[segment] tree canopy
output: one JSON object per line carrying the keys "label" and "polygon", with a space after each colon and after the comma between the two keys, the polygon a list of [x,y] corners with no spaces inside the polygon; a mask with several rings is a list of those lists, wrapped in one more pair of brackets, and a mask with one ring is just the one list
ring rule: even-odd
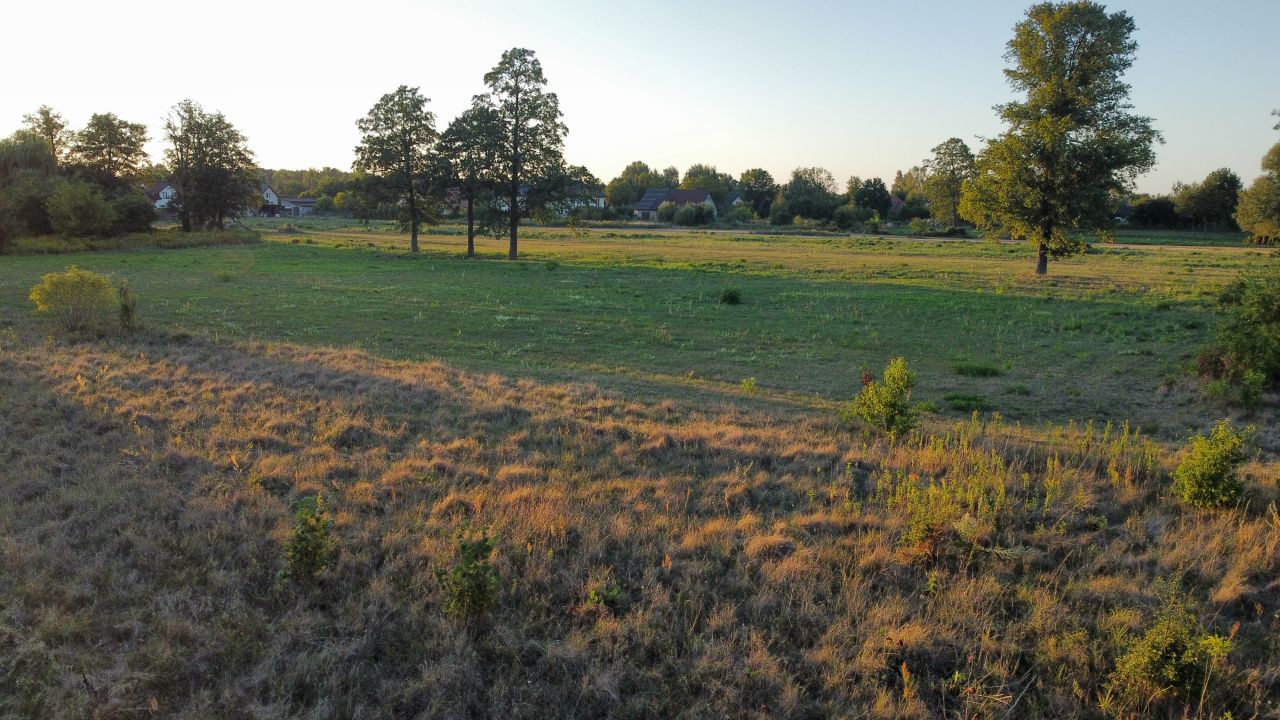
{"label": "tree canopy", "polygon": [[227,218],[235,217],[256,203],[257,171],[245,137],[220,113],[208,113],[198,104],[188,99],[177,104],[164,122],[165,136],[169,145],[165,157],[172,174],[172,181],[178,192],[175,201],[184,232],[199,226],[222,227]]}
{"label": "tree canopy", "polygon": [[648,189],[677,187],[679,179],[677,170],[673,167],[661,172],[653,170],[643,161],[634,161],[626,166],[620,174],[606,185],[604,189],[607,204],[612,207],[629,207],[635,204]]}
{"label": "tree canopy", "polygon": [[146,125],[122,120],[112,113],[92,115],[86,126],[74,135],[70,156],[75,163],[93,175],[96,180],[105,185],[129,183],[136,179],[137,175],[148,159],[144,146],[148,138]]}
{"label": "tree canopy", "polygon": [[[1255,241],[1280,242],[1280,143],[1275,143],[1264,156],[1261,163],[1263,174],[1252,183],[1249,188],[1240,194],[1235,219],[1240,227],[1251,234]],[[1272,113],[1280,118],[1280,109]],[[1274,128],[1280,131],[1280,122]]]}
{"label": "tree canopy", "polygon": [[502,188],[508,216],[509,245],[508,258],[514,260],[518,255],[518,231],[521,218],[543,210],[549,199],[564,191],[555,184],[572,181],[572,174],[566,171],[563,156],[564,138],[568,131],[563,122],[557,94],[545,91],[547,83],[541,64],[533,51],[523,48],[514,48],[504,52],[498,64],[483,77],[489,93],[476,99],[491,108],[495,115],[495,179]]}
{"label": "tree canopy", "polygon": [[1071,233],[1108,230],[1113,223],[1112,196],[1131,191],[1135,178],[1155,165],[1154,143],[1162,141],[1149,118],[1130,113],[1129,86],[1120,79],[1133,63],[1138,45],[1132,39],[1136,24],[1126,12],[1108,13],[1102,4],[1086,1],[1039,4],[1030,8],[1008,44],[1006,58],[1013,65],[1004,71],[1009,84],[1025,98],[998,107],[999,116],[1009,128],[987,144],[977,162],[975,178],[965,184],[959,214],[991,234],[1008,233],[1012,238],[1029,240],[1038,246],[1037,274],[1046,274],[1049,256],[1071,253],[1080,242]]}
{"label": "tree canopy", "polygon": [[[494,169],[497,164],[497,151],[496,140],[499,135],[496,113],[489,104],[480,99],[451,122],[441,138],[439,149],[442,175],[448,179],[448,185],[456,189],[467,206],[468,240],[467,256],[471,257],[475,255],[474,243],[476,220],[475,209],[478,201],[491,195],[496,184]],[[493,223],[488,211],[492,206],[486,202],[482,220],[487,226]]]}
{"label": "tree canopy", "polygon": [[1220,227],[1231,228],[1243,183],[1237,174],[1227,168],[1220,168],[1209,173],[1203,181],[1196,183],[1175,185],[1173,199],[1177,213],[1191,223],[1193,228],[1207,229],[1211,227]]}
{"label": "tree canopy", "polygon": [[964,182],[973,178],[975,170],[975,157],[966,143],[958,138],[951,138],[932,149],[933,156],[927,163],[927,177],[924,183],[924,192],[934,219],[949,226],[956,226],[960,221],[959,208]]}
{"label": "tree canopy", "polygon": [[700,164],[694,164],[685,172],[683,180],[679,184],[679,189],[702,189],[708,191],[713,201],[722,212],[727,210],[726,203],[730,194],[737,190],[737,181],[731,175],[719,172],[714,165]]}
{"label": "tree canopy", "polygon": [[429,191],[432,152],[438,139],[434,114],[425,109],[429,100],[416,88],[401,85],[394,91],[383,96],[357,124],[362,137],[355,151],[354,169],[379,178],[387,189],[403,200],[411,235],[411,252],[418,253],[418,234],[423,215],[423,202]]}
{"label": "tree canopy", "polygon": [[771,204],[778,191],[778,186],[773,177],[768,171],[758,168],[745,170],[741,175],[738,182],[743,202],[747,204],[758,217],[764,218],[769,216]]}
{"label": "tree canopy", "polygon": [[794,170],[790,180],[784,188],[782,193],[789,213],[800,217],[821,220],[830,219],[835,208],[839,204],[836,182],[830,171],[819,167],[802,167]]}
{"label": "tree canopy", "polygon": [[55,163],[60,163],[65,157],[74,139],[74,134],[63,116],[46,105],[42,105],[34,112],[23,116],[23,128],[20,132],[41,140],[46,144]]}

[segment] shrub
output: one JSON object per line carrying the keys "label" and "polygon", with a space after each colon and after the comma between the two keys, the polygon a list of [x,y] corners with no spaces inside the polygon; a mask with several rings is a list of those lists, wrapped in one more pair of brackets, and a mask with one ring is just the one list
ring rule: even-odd
{"label": "shrub", "polygon": [[1232,638],[1207,632],[1180,599],[1175,588],[1146,631],[1129,646],[1119,658],[1111,678],[1111,690],[1120,692],[1120,704],[1131,710],[1152,711],[1174,699],[1187,703],[1208,696],[1212,672],[1224,663],[1231,650]]}
{"label": "shrub", "polygon": [[719,301],[721,304],[732,305],[738,305],[742,303],[742,298],[740,290],[736,288],[727,288],[722,291],[719,297]]}
{"label": "shrub", "polygon": [[963,412],[987,412],[994,408],[984,397],[970,393],[952,393],[944,396],[944,400],[952,410]]}
{"label": "shrub", "polygon": [[48,202],[48,207],[50,222],[54,232],[69,237],[96,237],[106,235],[111,227],[113,218],[111,209],[99,191],[87,183],[80,181],[64,181],[55,186]]}
{"label": "shrub", "polygon": [[1233,504],[1243,492],[1243,485],[1236,472],[1246,459],[1246,450],[1254,428],[1236,431],[1228,420],[1219,420],[1209,436],[1196,435],[1191,438],[1189,451],[1177,467],[1174,476],[1174,492],[1182,501],[1197,507],[1219,507]]}
{"label": "shrub", "polygon": [[669,201],[664,201],[657,207],[657,216],[660,221],[667,222],[672,222],[676,211],[676,205]]}
{"label": "shrub", "polygon": [[489,557],[494,548],[494,541],[486,531],[476,540],[459,539],[459,559],[449,571],[438,568],[436,572],[444,597],[444,610],[449,616],[467,622],[476,620],[496,604],[500,585],[499,577],[489,562]]}
{"label": "shrub", "polygon": [[732,209],[728,216],[730,221],[736,224],[748,224],[756,221],[756,216],[752,209],[744,205],[740,205]]}
{"label": "shrub", "polygon": [[35,304],[37,313],[49,315],[65,330],[72,332],[101,326],[118,302],[118,293],[107,276],[80,269],[73,265],[61,273],[51,273],[44,275],[40,284],[32,288],[29,298]]}
{"label": "shrub", "polygon": [[911,233],[910,234],[923,236],[930,232],[931,228],[930,223],[926,220],[922,218],[914,218],[908,221],[908,227]]}
{"label": "shrub", "polygon": [[149,231],[157,215],[152,202],[145,196],[137,192],[131,192],[112,199],[108,204],[112,214],[110,229],[112,235]]}
{"label": "shrub", "polygon": [[122,330],[130,331],[138,328],[137,305],[137,298],[132,292],[127,280],[121,280],[116,288],[119,307],[118,316],[120,324]]}
{"label": "shrub", "polygon": [[785,205],[781,204],[775,204],[770,213],[769,218],[770,224],[774,226],[783,226],[792,224],[794,220],[794,215],[789,212]]}
{"label": "shrub", "polygon": [[286,565],[285,576],[296,581],[310,581],[332,566],[337,553],[338,545],[332,534],[333,521],[328,512],[322,495],[301,499],[295,513],[292,533],[286,545]]}
{"label": "shrub", "polygon": [[1000,376],[1002,374],[1000,369],[990,365],[976,363],[960,362],[953,365],[953,369],[956,374],[967,377],[978,378],[987,378]]}
{"label": "shrub", "polygon": [[686,226],[692,226],[701,224],[697,207],[691,204],[685,204],[678,207],[675,211],[672,219],[675,224]]}
{"label": "shrub", "polygon": [[868,374],[864,374],[862,390],[854,400],[842,410],[841,416],[847,423],[857,418],[891,435],[906,433],[916,426],[917,411],[910,403],[911,393],[916,383],[916,373],[909,369],[904,358],[898,357],[889,363],[883,374],[883,383],[873,382]]}
{"label": "shrub", "polygon": [[758,387],[756,378],[750,377],[742,380],[740,384],[741,390],[748,395],[755,395],[758,391]]}
{"label": "shrub", "polygon": [[[1244,372],[1250,368],[1262,374],[1270,387],[1280,386],[1280,264],[1267,263],[1244,274],[1224,289],[1218,301],[1224,316],[1217,332],[1217,343],[1220,359],[1217,368],[1219,373],[1235,382],[1242,380]],[[1207,369],[1201,365],[1202,374]]]}

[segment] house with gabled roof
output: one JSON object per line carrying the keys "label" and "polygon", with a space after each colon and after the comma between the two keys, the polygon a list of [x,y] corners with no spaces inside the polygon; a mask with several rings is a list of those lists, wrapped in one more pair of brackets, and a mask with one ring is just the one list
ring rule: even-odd
{"label": "house with gabled roof", "polygon": [[669,202],[676,206],[691,204],[700,204],[706,206],[714,214],[716,210],[716,206],[709,192],[703,189],[677,189],[661,188],[647,190],[633,208],[636,218],[641,220],[654,221],[658,220],[658,208],[664,203]]}
{"label": "house with gabled roof", "polygon": [[144,193],[153,203],[154,208],[158,210],[164,210],[169,209],[178,193],[176,186],[169,182],[164,181],[153,183],[142,183],[141,188]]}

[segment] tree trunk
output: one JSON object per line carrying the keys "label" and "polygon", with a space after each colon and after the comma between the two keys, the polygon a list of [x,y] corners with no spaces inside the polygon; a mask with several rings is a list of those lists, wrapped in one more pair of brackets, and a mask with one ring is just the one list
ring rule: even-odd
{"label": "tree trunk", "polygon": [[517,260],[517,241],[519,219],[518,198],[518,181],[513,180],[509,196],[509,247],[508,260]]}
{"label": "tree trunk", "polygon": [[1048,258],[1048,246],[1046,242],[1040,241],[1038,248],[1036,274],[1042,276],[1047,274]]}
{"label": "tree trunk", "polygon": [[419,221],[415,193],[410,185],[408,198],[411,227],[411,253],[416,254],[419,252],[418,236],[419,226]]}
{"label": "tree trunk", "polygon": [[474,216],[473,209],[474,201],[472,196],[468,195],[467,200],[467,257],[474,257],[475,253],[474,238]]}

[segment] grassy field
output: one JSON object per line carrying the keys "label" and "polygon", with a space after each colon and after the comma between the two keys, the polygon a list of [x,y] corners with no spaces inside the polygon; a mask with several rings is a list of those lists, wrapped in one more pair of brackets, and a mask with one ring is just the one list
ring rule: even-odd
{"label": "grassy field", "polygon": [[[878,371],[892,356],[903,355],[923,376],[918,396],[951,413],[943,397],[960,392],[979,396],[1008,419],[1027,422],[1128,421],[1168,438],[1204,425],[1207,409],[1184,389],[1182,366],[1210,334],[1209,297],[1222,282],[1269,252],[1250,249],[1122,248],[1057,262],[1048,281],[1031,274],[1032,256],[1023,246],[870,238],[757,238],[744,235],[531,231],[524,263],[494,262],[502,248],[492,240],[481,241],[481,260],[458,258],[458,236],[424,237],[424,256],[408,258],[400,235],[339,231],[269,236],[266,244],[167,252],[77,255],[74,260],[87,268],[128,276],[143,301],[143,315],[150,324],[214,338],[253,339],[358,347],[387,358],[449,361],[471,369],[516,374],[543,380],[617,380],[653,398],[693,389],[733,395],[743,379],[755,378],[761,394],[823,408],[849,397],[863,367]],[[0,278],[0,323],[29,324],[25,293],[41,274],[67,264],[61,256],[8,258]],[[718,296],[728,287],[741,290],[743,305],[722,305]]]}
{"label": "grassy field", "polygon": [[[1235,247],[1116,246],[1052,264],[1049,279],[1036,278],[1023,246],[897,239],[768,237],[722,233],[533,229],[525,238],[526,261],[506,263],[491,239],[468,261],[457,233],[427,235],[421,257],[409,257],[404,236],[329,224],[236,246],[0,257],[0,717],[503,718],[790,717],[1275,717],[1280,711],[1280,475],[1272,410],[1251,417],[1268,452],[1245,465],[1246,501],[1229,510],[1189,510],[1168,492],[1182,437],[1227,412],[1202,400],[1181,367],[1212,332],[1215,288],[1271,252]],[[145,327],[135,334],[66,338],[32,314],[25,295],[41,274],[70,264],[130,278]],[[894,440],[838,421],[834,409],[854,392],[859,372],[900,354],[921,372],[917,398],[938,403],[919,430]],[[467,622],[449,615],[453,595],[437,574],[461,567],[459,540],[492,533],[493,608]],[[323,495],[338,554],[315,579],[285,576],[298,507]],[[977,394],[1002,414],[977,417],[946,405],[949,393]],[[741,306],[718,302],[727,287],[741,290]]]}

